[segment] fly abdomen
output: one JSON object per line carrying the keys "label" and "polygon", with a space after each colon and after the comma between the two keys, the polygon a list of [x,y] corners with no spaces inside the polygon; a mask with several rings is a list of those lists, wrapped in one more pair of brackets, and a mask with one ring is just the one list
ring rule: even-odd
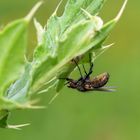
{"label": "fly abdomen", "polygon": [[104,73],[103,73],[93,78],[92,82],[91,80],[92,86],[94,88],[101,88],[102,87],[108,82],[109,78],[109,74],[106,72]]}

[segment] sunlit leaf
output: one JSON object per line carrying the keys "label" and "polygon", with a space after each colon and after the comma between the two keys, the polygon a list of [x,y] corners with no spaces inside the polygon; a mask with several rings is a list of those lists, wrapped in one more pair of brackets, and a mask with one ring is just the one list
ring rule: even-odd
{"label": "sunlit leaf", "polygon": [[[3,127],[8,128],[9,124],[8,126],[7,120],[9,113],[12,109],[21,108],[28,108],[28,104],[29,100],[27,100],[28,94],[29,82],[30,84],[29,77],[29,72],[24,72],[26,73],[22,76],[24,69],[25,65],[25,56],[26,52],[25,51],[27,47],[27,40],[28,42],[27,34],[28,26],[31,19],[35,12],[39,7],[42,4],[39,1],[31,11],[26,17],[19,20],[16,20],[12,22],[5,27],[0,32],[0,127]],[[21,77],[22,81],[18,80],[16,80],[20,77]],[[19,86],[14,86],[18,83]],[[30,68],[25,68],[28,69]]]}

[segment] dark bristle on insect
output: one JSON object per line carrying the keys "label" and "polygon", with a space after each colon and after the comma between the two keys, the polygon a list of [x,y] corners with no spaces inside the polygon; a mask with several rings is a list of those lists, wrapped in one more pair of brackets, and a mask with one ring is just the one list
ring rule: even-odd
{"label": "dark bristle on insect", "polygon": [[84,70],[84,75],[83,75],[78,63],[79,63],[80,58],[79,57],[75,57],[77,58],[71,60],[71,62],[75,64],[78,69],[80,76],[81,77],[76,80],[71,78],[59,78],[64,80],[68,81],[64,84],[69,88],[76,89],[81,92],[96,91],[102,91],[111,92],[115,90],[113,89],[109,88],[111,87],[106,87],[104,86],[108,83],[109,79],[110,76],[108,72],[105,72],[92,78],[91,75],[93,71],[94,65],[92,61],[91,62],[91,57],[89,54],[89,64],[90,66],[88,71],[86,71],[84,64],[82,64],[83,72]]}

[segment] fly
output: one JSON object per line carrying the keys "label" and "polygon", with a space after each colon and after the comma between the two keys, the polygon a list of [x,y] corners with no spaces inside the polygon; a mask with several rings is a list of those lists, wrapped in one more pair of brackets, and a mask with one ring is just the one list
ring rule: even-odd
{"label": "fly", "polygon": [[85,75],[83,76],[80,68],[76,60],[75,59],[71,60],[75,63],[78,69],[80,74],[80,78],[77,80],[76,80],[69,78],[61,78],[59,79],[63,79],[67,80],[67,83],[66,84],[68,88],[76,89],[81,92],[94,91],[113,91],[110,88],[104,87],[108,82],[109,81],[109,77],[110,77],[108,73],[106,72],[96,76],[92,78],[90,77],[93,71],[93,61],[92,63],[90,58],[90,67],[88,73],[86,70],[84,65],[82,63],[82,65]]}

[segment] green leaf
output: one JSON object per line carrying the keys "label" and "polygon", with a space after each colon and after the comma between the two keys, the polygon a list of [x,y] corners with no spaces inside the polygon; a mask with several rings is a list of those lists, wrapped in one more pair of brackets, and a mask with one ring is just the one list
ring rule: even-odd
{"label": "green leaf", "polygon": [[[86,59],[87,55],[92,53],[95,54],[94,59],[96,58],[107,49],[102,46],[105,40],[118,21],[122,13],[127,2],[127,0],[125,2],[117,17],[103,25],[103,22],[101,18],[97,16],[103,5],[106,0],[69,0],[64,11],[63,15],[60,17],[57,16],[57,10],[59,6],[57,8],[48,21],[48,22],[44,29],[36,20],[35,25],[37,30],[37,34],[38,42],[36,49],[35,49],[32,62],[26,62],[26,67],[23,75],[14,83],[9,87],[5,95],[5,99],[1,98],[2,102],[1,110],[10,103],[14,103],[11,105],[9,105],[9,109],[13,105],[19,108],[32,108],[32,103],[31,105],[30,99],[31,95],[35,93],[40,93],[47,92],[52,86],[56,86],[57,95],[59,94],[58,92],[63,88],[64,84],[64,80],[59,80],[59,78],[68,77],[75,67],[75,64],[70,61],[78,56],[79,60],[83,60],[83,62],[87,62]],[[28,20],[30,16],[28,16],[24,19]]]}
{"label": "green leaf", "polygon": [[[33,68],[33,80],[32,85],[31,92],[36,92],[47,82],[57,74],[55,73],[59,70],[73,58],[76,56],[75,52],[78,50],[76,46],[77,46],[79,42],[79,48],[81,47],[80,45],[87,46],[87,43],[90,42],[89,36],[94,36],[94,31],[97,27],[96,22],[98,23],[97,19],[95,20],[88,19],[87,15],[80,9],[83,8],[94,14],[94,15],[97,14],[103,5],[105,1],[106,0],[91,0],[87,1],[83,0],[77,0],[76,2],[72,0],[69,0],[67,4],[64,12],[62,16],[61,17],[57,17],[57,11],[58,7],[48,21],[46,28],[47,29],[46,33],[43,34],[44,42],[42,40],[42,45],[39,45],[35,51],[34,55]],[[83,45],[81,41],[81,37],[83,37]],[[74,16],[72,15],[76,15],[76,17]],[[75,50],[72,52],[70,51]]]}
{"label": "green leaf", "polygon": [[81,20],[83,20],[83,18],[87,18],[84,14],[82,10],[81,12],[81,8],[86,10],[87,11],[92,15],[94,16],[98,14],[99,10],[100,11],[106,0],[69,0],[65,8],[65,10],[62,16],[62,17],[59,18],[60,22],[61,33],[64,33],[67,28],[68,28],[74,24],[80,21]]}
{"label": "green leaf", "polygon": [[[46,32],[43,36],[45,36],[41,38],[45,38],[44,42],[42,42],[43,45],[36,48],[34,55],[34,59],[38,60],[38,61],[42,59],[46,56],[47,58],[47,55],[54,55],[55,51],[55,50],[58,46],[59,39],[64,37],[63,36],[64,32],[68,29],[71,28],[72,24],[73,22],[73,24],[82,20],[86,18],[87,18],[83,13],[81,9],[82,8],[86,9],[88,11],[92,14],[94,15],[97,14],[102,7],[105,1],[106,0],[86,0],[88,1],[82,0],[76,0],[78,1],[69,0],[66,5],[65,10],[62,16],[61,17],[57,17],[57,11],[60,5],[60,3],[58,7],[57,7],[55,11],[49,19],[46,26],[47,31]],[[40,32],[42,32],[41,30]],[[38,28],[37,29],[38,31]]]}
{"label": "green leaf", "polygon": [[7,121],[9,113],[7,110],[1,110],[0,113],[0,127],[2,128],[6,128],[8,124],[7,125]]}
{"label": "green leaf", "polygon": [[[30,77],[29,74],[30,65],[27,65],[25,74],[18,80],[17,80],[23,72],[25,65],[25,51],[27,47],[27,40],[28,42],[27,33],[28,25],[32,17],[37,9],[38,9],[42,2],[38,2],[35,6],[31,11],[26,17],[19,20],[16,20],[6,26],[4,29],[0,31],[0,86],[0,127],[11,128],[16,128],[21,126],[9,126],[7,123],[7,119],[10,111],[13,109],[22,108],[20,109],[28,108],[32,108],[32,104],[29,100],[28,95],[28,90],[30,82],[28,78]],[[17,81],[13,84],[11,84],[15,81]],[[15,86],[17,85],[17,82],[19,86]]]}
{"label": "green leaf", "polygon": [[22,77],[9,87],[8,92],[7,90],[7,95],[5,97],[11,101],[15,101],[17,103],[22,103],[20,104],[28,102],[29,99],[28,90],[30,86],[30,81],[31,81],[30,77],[31,78],[30,74],[31,66],[29,62],[26,66],[25,71]]}
{"label": "green leaf", "polygon": [[25,49],[27,46],[27,23],[25,20],[21,19],[21,20],[16,21],[7,26],[1,33],[0,31],[0,86],[0,93],[2,94],[9,84],[15,80],[16,80],[20,73],[22,72],[24,63],[24,59]]}
{"label": "green leaf", "polygon": [[[28,92],[32,93],[41,92],[41,90],[45,90],[46,86],[45,85],[52,79],[60,74],[62,75],[63,68],[69,63],[71,59],[75,58],[76,56],[80,56],[85,54],[89,52],[90,50],[94,51],[94,46],[97,50],[97,46],[101,46],[99,48],[103,45],[100,45],[105,39],[109,34],[112,29],[117,22],[125,6],[126,1],[118,17],[110,21],[101,28],[102,20],[97,16],[92,16],[98,13],[104,2],[105,1],[93,0],[95,1],[90,0],[85,2],[86,1],[78,0],[76,1],[70,0],[67,4],[64,14],[60,17],[56,17],[56,10],[49,20],[47,24],[47,32],[42,28],[39,23],[35,22],[38,34],[38,38],[40,38],[38,43],[38,47],[35,49],[33,62],[31,64],[30,79],[30,83],[31,87],[30,87]],[[71,68],[71,70],[65,71],[63,74],[68,76],[73,69]],[[78,10],[77,18],[73,18],[72,13],[77,13]],[[95,14],[91,15],[88,11]],[[78,17],[79,21],[75,22]],[[70,68],[75,66],[67,66]],[[61,87],[63,85],[60,83]],[[60,87],[57,89],[61,89]]]}
{"label": "green leaf", "polygon": [[28,124],[14,125],[9,125],[7,121],[9,116],[9,113],[11,113],[7,110],[1,110],[0,113],[0,127],[3,128],[8,128],[20,130],[20,128],[26,126],[30,124]]}
{"label": "green leaf", "polygon": [[[91,40],[89,45],[85,46],[84,45],[83,49],[81,45],[80,50],[78,50],[75,52],[76,56],[82,56],[87,57],[85,56],[89,55],[89,53],[96,53],[94,52],[98,51],[99,55],[103,53],[108,47],[109,47],[111,46],[106,47],[102,47],[102,45],[105,40],[109,34],[116,24],[120,18],[122,14],[127,3],[127,0],[126,0],[123,5],[121,9],[116,18],[108,22],[97,32],[95,36],[93,36],[92,40]],[[58,93],[62,88],[63,86],[62,85],[64,84],[64,80],[59,80],[56,90]],[[62,75],[66,77],[68,77],[72,71],[72,68],[71,71],[64,71],[63,74],[61,73],[61,76],[59,75],[58,77],[61,77]],[[96,54],[92,59],[93,59],[97,58]],[[82,57],[81,57],[82,59],[84,58]],[[77,51],[77,55],[76,53]],[[83,60],[82,62],[84,62]]]}
{"label": "green leaf", "polygon": [[19,77],[22,71],[23,73],[24,59],[25,51],[27,47],[27,30],[28,24],[31,18],[40,5],[41,3],[40,1],[31,11],[25,18],[18,20],[15,21],[6,26],[1,32],[0,30],[0,86],[0,95],[2,95],[8,86]]}

